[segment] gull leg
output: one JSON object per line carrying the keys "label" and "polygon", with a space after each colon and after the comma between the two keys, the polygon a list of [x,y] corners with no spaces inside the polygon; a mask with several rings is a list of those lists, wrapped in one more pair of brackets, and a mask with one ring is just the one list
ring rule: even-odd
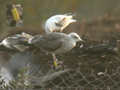
{"label": "gull leg", "polygon": [[54,68],[57,69],[61,68],[62,65],[64,70],[63,62],[59,61],[58,60],[55,55],[56,54],[52,54],[53,58],[53,60]]}
{"label": "gull leg", "polygon": [[53,62],[55,69],[58,65],[58,61],[55,55],[56,54],[52,54],[53,58]]}

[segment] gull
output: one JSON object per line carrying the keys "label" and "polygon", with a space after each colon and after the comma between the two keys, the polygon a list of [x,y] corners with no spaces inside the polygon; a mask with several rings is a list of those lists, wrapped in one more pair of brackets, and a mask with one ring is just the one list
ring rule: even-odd
{"label": "gull", "polygon": [[76,22],[75,18],[74,20],[73,17],[75,15],[69,14],[59,14],[61,15],[56,15],[49,17],[45,23],[45,31],[46,33],[55,32],[61,32],[70,24]]}
{"label": "gull", "polygon": [[27,49],[28,47],[24,45],[28,45],[27,44],[28,39],[32,37],[32,35],[30,35],[24,32],[20,33],[22,34],[16,34],[12,36],[8,37],[7,37],[0,42],[0,46],[3,46],[9,49],[21,51],[21,52]]}
{"label": "gull", "polygon": [[43,35],[39,35],[33,36],[33,37],[29,39],[28,43],[33,45],[48,53],[52,55],[53,59],[54,66],[55,68],[57,67],[59,63],[56,57],[56,54],[65,53],[69,51],[77,45],[75,44],[79,41],[83,41],[82,40],[78,34],[74,32],[72,32],[68,34],[67,34],[60,32],[52,32],[54,33],[50,33]]}

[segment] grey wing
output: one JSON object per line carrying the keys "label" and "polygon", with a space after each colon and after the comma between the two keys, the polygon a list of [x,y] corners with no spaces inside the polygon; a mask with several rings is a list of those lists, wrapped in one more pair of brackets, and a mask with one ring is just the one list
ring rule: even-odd
{"label": "grey wing", "polygon": [[23,38],[11,38],[13,37],[7,39],[7,40],[11,45],[20,44],[26,44],[28,42]]}
{"label": "grey wing", "polygon": [[38,37],[34,43],[34,45],[43,49],[50,52],[54,51],[62,46],[63,43],[62,40],[63,37],[60,35],[56,33],[51,33],[53,34],[48,34],[41,37],[40,35],[39,39]]}
{"label": "grey wing", "polygon": [[16,50],[18,50],[22,52],[26,50],[28,47],[24,45],[21,45],[17,44],[13,46]]}

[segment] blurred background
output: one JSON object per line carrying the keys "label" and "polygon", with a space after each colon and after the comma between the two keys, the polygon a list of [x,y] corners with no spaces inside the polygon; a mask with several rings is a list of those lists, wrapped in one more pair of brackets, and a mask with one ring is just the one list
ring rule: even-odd
{"label": "blurred background", "polygon": [[[4,0],[6,1],[0,0],[0,30],[2,33],[1,37],[4,36],[6,36],[7,32],[8,31],[14,28],[12,26],[12,28],[7,25],[6,22],[6,5],[10,3],[21,4],[22,4],[23,8],[23,15],[24,25],[22,28],[24,27],[26,31],[28,31],[27,29],[35,29],[37,30],[32,30],[30,31],[39,32],[43,32],[42,27],[47,18],[53,15],[58,14],[62,14],[71,12],[76,14],[76,16],[75,18],[79,21],[75,24],[70,25],[66,30],[68,32],[73,31],[78,32],[82,34],[86,34],[86,36],[89,31],[92,35],[93,37],[93,34],[98,33],[100,33],[96,35],[100,37],[98,38],[103,37],[103,34],[103,28],[101,28],[101,26],[104,27],[104,26],[107,28],[104,31],[110,32],[111,30],[111,22],[113,28],[116,27],[117,29],[120,28],[119,23],[120,9],[120,0]],[[107,19],[112,20],[109,24],[108,22],[106,27],[106,22],[103,20],[109,20]],[[94,24],[93,26],[83,26],[87,23],[87,24],[90,23]],[[101,25],[101,23],[98,23],[96,21],[100,22],[104,21],[105,23],[104,25]],[[97,28],[96,29],[96,25],[97,23]],[[87,27],[89,28],[89,30],[86,28]],[[14,31],[16,30],[12,30],[12,32]],[[91,32],[95,32],[93,33],[92,34]],[[117,20],[117,24],[116,22]],[[3,32],[4,34],[2,34]],[[93,30],[90,30],[91,29]],[[101,35],[102,33],[102,36]]]}

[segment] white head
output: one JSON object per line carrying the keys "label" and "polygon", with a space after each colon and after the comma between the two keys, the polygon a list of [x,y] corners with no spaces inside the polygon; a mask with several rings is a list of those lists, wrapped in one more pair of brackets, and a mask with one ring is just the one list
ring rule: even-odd
{"label": "white head", "polygon": [[71,23],[78,21],[77,20],[72,18],[74,17],[71,15],[66,15],[65,18],[66,18],[66,22]]}
{"label": "white head", "polygon": [[83,41],[77,33],[73,32],[72,32],[68,34],[71,38],[72,36],[72,40],[73,38],[76,42],[80,41]]}
{"label": "white head", "polygon": [[62,25],[61,30],[65,29],[69,24],[76,22],[76,20],[72,18],[74,17],[71,15],[63,15],[63,16],[60,21],[59,24],[60,22],[63,26]]}

